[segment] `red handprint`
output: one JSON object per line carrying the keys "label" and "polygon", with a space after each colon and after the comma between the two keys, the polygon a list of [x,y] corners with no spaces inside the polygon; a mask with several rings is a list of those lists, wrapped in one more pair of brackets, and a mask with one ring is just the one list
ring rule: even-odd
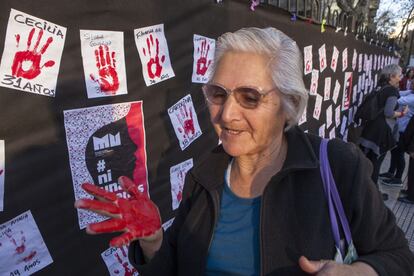
{"label": "red handprint", "polygon": [[[147,63],[147,69],[149,78],[154,79],[155,77],[159,77],[161,76],[162,68],[160,61],[161,60],[162,64],[165,60],[165,55],[162,56],[161,59],[159,58],[159,41],[156,37],[155,42],[155,47],[156,53],[155,51],[155,56],[152,56],[151,49],[152,48],[153,50],[154,46],[154,40],[152,34],[151,34],[149,38],[146,39],[149,58],[150,58],[148,62]],[[143,48],[143,53],[145,57],[147,54],[145,48]]]}
{"label": "red handprint", "polygon": [[[9,239],[11,243],[15,246],[15,252],[20,255],[24,253],[26,251],[26,247],[25,245],[26,239],[24,235],[23,231],[20,231],[21,239],[20,237],[19,246],[15,238],[11,236],[12,235],[6,233],[6,235]],[[27,256],[22,259],[25,262],[29,262],[37,253],[37,252],[33,250]]]}
{"label": "red handprint", "polygon": [[[132,276],[138,271],[134,268],[130,268],[128,261],[125,260],[126,258],[127,260],[127,255],[124,248],[122,246],[120,249],[122,253],[124,259],[125,261],[122,260],[118,253],[115,253],[115,257],[116,257],[120,265],[121,264],[123,266],[124,270],[124,276]],[[117,270],[113,271],[117,274],[119,274],[119,270]]]}
{"label": "red handprint", "polygon": [[96,197],[98,199],[80,199],[75,202],[75,207],[90,210],[111,217],[111,219],[101,222],[89,224],[86,229],[88,233],[92,234],[116,232],[123,231],[124,233],[117,237],[113,238],[110,242],[110,246],[115,247],[120,247],[127,244],[132,241],[137,239],[146,238],[151,239],[151,236],[160,230],[161,226],[161,220],[157,206],[149,199],[146,193],[139,192],[135,183],[127,177],[123,176],[119,178],[119,183],[122,187],[130,196],[128,199],[118,198],[116,193],[106,191],[93,184],[85,183],[81,186],[86,192]]}
{"label": "red handprint", "polygon": [[115,51],[111,53],[107,45],[100,45],[98,49],[95,49],[96,66],[98,69],[99,75],[99,79],[95,78],[94,74],[90,74],[90,78],[95,82],[99,83],[101,91],[102,92],[109,95],[114,95],[119,88],[119,84],[118,75],[116,69]]}
{"label": "red handprint", "polygon": [[[11,69],[12,71],[12,75],[16,77],[21,77],[27,79],[32,79],[36,77],[40,74],[43,67],[52,67],[55,63],[52,59],[40,66],[41,58],[53,40],[53,38],[49,37],[43,47],[38,51],[39,44],[41,39],[43,35],[43,31],[44,30],[40,29],[36,42],[32,50],[28,49],[30,48],[35,30],[35,28],[32,28],[29,34],[27,42],[27,49],[24,51],[20,51],[16,52]],[[20,35],[15,35],[17,46],[19,45]]]}
{"label": "red handprint", "polygon": [[208,69],[208,68],[211,64],[212,60],[209,60],[207,63],[207,59],[208,53],[210,49],[210,44],[207,45],[207,42],[205,38],[201,43],[201,54],[200,51],[200,47],[198,47],[197,52],[198,53],[200,53],[200,56],[197,61],[197,68],[196,72],[198,75],[202,75],[204,76]]}
{"label": "red handprint", "polygon": [[177,174],[177,177],[179,181],[178,183],[179,185],[178,189],[179,188],[178,192],[176,196],[178,202],[181,202],[182,198],[182,191],[184,182],[184,178],[185,176],[183,171],[181,170],[179,170]]}
{"label": "red handprint", "polygon": [[191,106],[188,113],[187,111],[187,107],[184,105],[180,110],[180,114],[176,114],[178,120],[181,125],[182,128],[177,128],[180,133],[184,132],[184,137],[186,138],[190,136],[191,135],[189,134],[194,135],[195,131],[193,117],[192,110]]}

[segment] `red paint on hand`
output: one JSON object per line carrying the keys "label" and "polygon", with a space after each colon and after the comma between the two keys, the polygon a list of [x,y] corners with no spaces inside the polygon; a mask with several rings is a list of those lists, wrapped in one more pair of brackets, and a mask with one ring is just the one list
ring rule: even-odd
{"label": "red paint on hand", "polygon": [[96,66],[99,74],[99,78],[96,78],[93,74],[89,74],[91,79],[99,84],[101,92],[102,92],[108,95],[115,95],[117,90],[119,89],[119,83],[118,74],[116,70],[116,65],[115,52],[111,53],[107,45],[100,45],[98,49],[95,49]]}
{"label": "red paint on hand", "polygon": [[[165,55],[162,56],[160,60],[159,55],[159,41],[156,37],[155,42],[155,54],[153,57],[151,50],[152,48],[154,51],[154,40],[152,34],[151,34],[149,38],[146,39],[147,45],[148,54],[150,59],[147,63],[147,70],[149,78],[153,79],[156,77],[160,77],[163,68],[161,65],[165,60]],[[143,48],[143,52],[144,56],[148,56],[147,55],[145,48]]]}
{"label": "red paint on hand", "polygon": [[[40,29],[38,36],[33,49],[30,50],[30,48],[35,30],[33,27],[29,34],[27,42],[27,46],[26,50],[16,52],[14,58],[13,63],[11,68],[13,76],[17,77],[21,77],[27,79],[34,79],[40,74],[43,67],[50,67],[54,66],[55,62],[53,60],[49,60],[41,66],[40,64],[42,56],[53,41],[53,37],[49,37],[43,47],[38,51],[39,44],[41,39],[43,35],[43,31],[44,30]],[[16,41],[18,47],[20,40],[20,34],[15,35]]]}
{"label": "red paint on hand", "polygon": [[208,51],[209,53],[210,48],[210,44],[207,45],[207,42],[205,38],[201,43],[201,54],[200,51],[200,47],[198,47],[197,52],[198,53],[200,53],[200,56],[197,61],[197,68],[196,72],[198,75],[202,75],[204,76],[208,69],[208,68],[211,64],[212,60],[207,61]]}
{"label": "red paint on hand", "polygon": [[147,194],[139,191],[136,184],[128,178],[123,176],[119,178],[119,183],[122,187],[130,196],[128,199],[118,198],[115,193],[108,192],[92,184],[85,183],[81,186],[85,191],[99,199],[95,200],[90,200],[82,199],[75,202],[75,207],[78,208],[90,210],[95,212],[109,214],[112,218],[102,222],[89,224],[87,228],[88,232],[93,234],[98,233],[125,232],[119,236],[114,238],[110,242],[110,246],[119,247],[128,244],[133,240],[150,236],[161,228],[161,221],[157,206],[148,198]]}

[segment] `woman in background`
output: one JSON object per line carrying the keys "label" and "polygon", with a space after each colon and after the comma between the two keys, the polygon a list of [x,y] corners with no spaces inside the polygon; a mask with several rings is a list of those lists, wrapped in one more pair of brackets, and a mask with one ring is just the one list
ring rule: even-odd
{"label": "woman in background", "polygon": [[[378,182],[379,170],[387,152],[396,146],[396,142],[399,136],[398,127],[396,123],[396,119],[403,116],[408,112],[408,108],[406,107],[401,111],[397,111],[399,94],[398,88],[401,77],[401,67],[395,64],[391,64],[384,67],[381,72],[376,91],[371,93],[378,93],[378,102],[382,112],[373,120],[371,121],[363,128],[361,136],[358,141],[358,143],[366,156],[371,162],[373,166],[372,179],[379,189]],[[387,200],[389,195],[383,194],[383,199]]]}

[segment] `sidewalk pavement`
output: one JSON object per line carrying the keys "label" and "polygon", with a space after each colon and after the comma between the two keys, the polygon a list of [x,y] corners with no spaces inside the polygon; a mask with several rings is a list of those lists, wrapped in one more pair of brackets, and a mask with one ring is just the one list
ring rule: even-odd
{"label": "sidewalk pavement", "polygon": [[[414,204],[408,204],[397,201],[398,196],[401,189],[406,189],[407,181],[408,160],[408,156],[406,153],[406,164],[402,179],[404,184],[403,188],[396,187],[392,187],[381,184],[379,185],[381,190],[389,195],[389,200],[385,201],[385,205],[395,214],[397,223],[404,233],[409,243],[410,248],[414,253]],[[380,173],[387,172],[389,167],[390,161],[390,153],[388,153],[382,164],[381,168]]]}

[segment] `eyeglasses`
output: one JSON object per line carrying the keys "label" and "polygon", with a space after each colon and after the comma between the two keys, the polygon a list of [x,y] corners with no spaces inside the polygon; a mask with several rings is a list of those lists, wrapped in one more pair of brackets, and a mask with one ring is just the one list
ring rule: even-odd
{"label": "eyeglasses", "polygon": [[233,93],[236,100],[243,108],[249,109],[253,109],[257,108],[260,103],[261,99],[276,88],[273,88],[267,91],[263,91],[261,88],[250,86],[241,86],[231,90],[222,86],[218,84],[213,83],[209,83],[202,86],[202,90],[206,99],[210,104],[217,105],[223,105],[226,101],[229,96]]}

